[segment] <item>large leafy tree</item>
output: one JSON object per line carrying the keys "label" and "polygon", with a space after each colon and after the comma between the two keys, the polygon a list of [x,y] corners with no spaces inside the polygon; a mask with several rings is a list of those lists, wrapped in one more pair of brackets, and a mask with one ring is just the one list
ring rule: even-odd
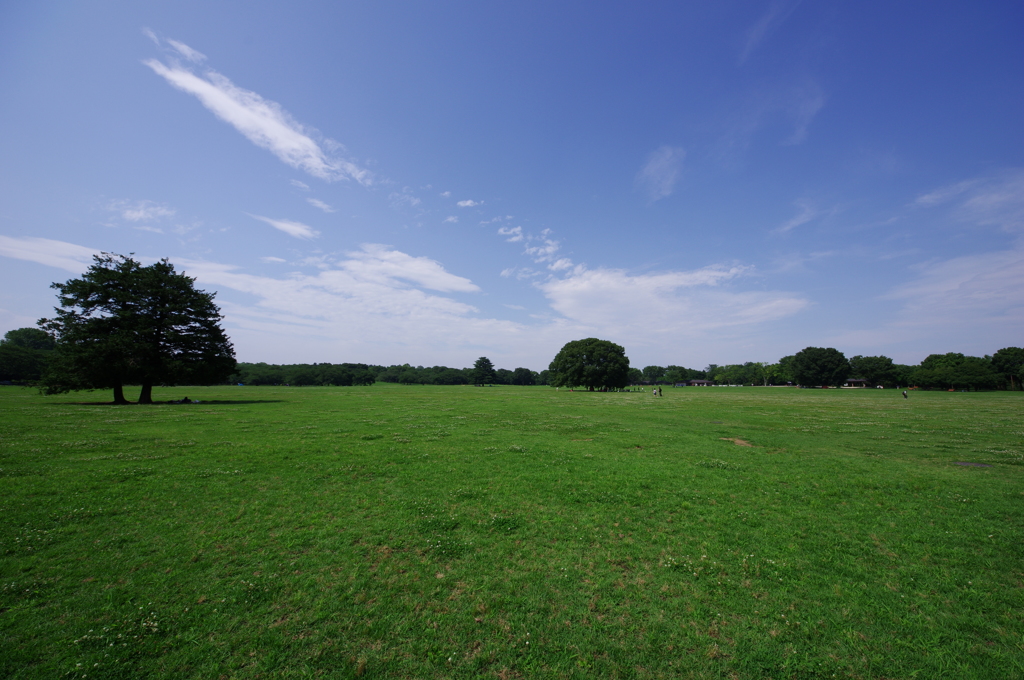
{"label": "large leafy tree", "polygon": [[595,338],[589,338],[570,342],[563,346],[549,366],[552,376],[551,382],[552,386],[584,387],[592,390],[596,388],[622,388],[629,384],[629,360],[626,356],[623,347],[612,342]]}
{"label": "large leafy tree", "polygon": [[643,368],[642,371],[643,377],[645,381],[653,383],[662,380],[667,370],[663,367],[655,365],[650,365]]}
{"label": "large leafy tree", "polygon": [[486,357],[481,357],[476,360],[472,373],[474,384],[480,385],[494,383],[496,382],[496,375],[493,363]]}
{"label": "large leafy tree", "polygon": [[964,388],[979,389],[995,387],[999,382],[999,377],[990,359],[986,358],[966,356],[959,353],[949,353],[941,355],[937,354],[929,355],[913,373],[911,378],[918,386],[954,389]]}
{"label": "large leafy tree", "polygon": [[537,375],[531,370],[524,367],[517,367],[513,372],[511,380],[511,384],[524,386],[535,385]]}
{"label": "large leafy tree", "polygon": [[45,331],[35,328],[21,328],[5,332],[4,340],[0,340],[0,345],[8,345],[21,347],[34,350],[53,350],[55,344],[53,340]]}
{"label": "large leafy tree", "polygon": [[42,330],[35,328],[21,328],[8,331],[0,342],[0,381],[32,381],[39,380],[51,355],[54,344],[52,338]]}
{"label": "large leafy tree", "polygon": [[1021,383],[1021,377],[1024,372],[1024,348],[1014,347],[1008,347],[998,350],[992,357],[992,362],[993,368],[1006,376],[1009,380],[1011,390],[1019,387]]}
{"label": "large leafy tree", "polygon": [[153,384],[209,384],[224,381],[236,368],[233,347],[220,325],[221,315],[213,300],[214,294],[195,289],[194,279],[176,271],[166,259],[145,267],[130,257],[108,253],[94,256],[94,262],[82,277],[51,285],[58,291],[59,307],[55,308],[56,317],[38,322],[57,343],[54,356],[43,379],[44,390],[50,394],[82,389],[113,389],[115,403],[127,403],[122,387],[128,384],[142,385],[138,403],[152,403]]}
{"label": "large leafy tree", "polygon": [[897,368],[890,357],[882,356],[864,356],[858,355],[850,358],[851,376],[866,380],[872,386],[880,384],[889,387],[899,384],[899,376]]}
{"label": "large leafy tree", "polygon": [[791,364],[791,370],[796,382],[801,385],[810,386],[839,385],[849,377],[851,369],[848,361],[843,353],[833,348],[808,347],[794,355]]}

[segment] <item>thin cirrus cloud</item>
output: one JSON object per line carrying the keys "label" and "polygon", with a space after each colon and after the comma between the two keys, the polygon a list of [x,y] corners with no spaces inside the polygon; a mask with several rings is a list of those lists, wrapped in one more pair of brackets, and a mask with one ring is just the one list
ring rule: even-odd
{"label": "thin cirrus cloud", "polygon": [[788,18],[800,3],[800,0],[774,0],[766,11],[750,28],[747,32],[743,47],[737,61],[737,65],[742,65],[748,58],[764,41],[772,33]]}
{"label": "thin cirrus cloud", "polygon": [[307,198],[307,202],[315,207],[316,207],[326,213],[332,213],[336,212],[334,208],[328,204],[324,202],[314,198]]}
{"label": "thin cirrus cloud", "polygon": [[902,306],[892,320],[873,327],[850,330],[833,338],[832,342],[868,348],[891,345],[894,340],[914,347],[914,356],[951,350],[982,355],[1004,346],[1020,346],[1019,338],[1024,334],[1024,243],[1019,242],[1009,250],[983,253],[924,263],[912,267],[915,278],[888,291],[880,299],[898,303]]}
{"label": "thin cirrus cloud", "polygon": [[131,201],[127,200],[118,200],[110,202],[108,209],[119,214],[124,219],[131,222],[148,221],[158,220],[165,217],[170,217],[176,214],[175,210],[165,205],[148,200]]}
{"label": "thin cirrus cloud", "polygon": [[457,204],[460,207],[473,207],[478,206],[483,204],[483,201],[476,201],[469,199],[466,200],[458,201]]}
{"label": "thin cirrus cloud", "polygon": [[977,226],[994,226],[1009,232],[1024,232],[1024,169],[1012,168],[1000,172],[992,176],[969,179],[940,188],[919,196],[914,203],[918,208],[939,208],[944,206],[950,208],[949,217],[956,223]]}
{"label": "thin cirrus cloud", "polygon": [[303,239],[312,239],[319,236],[319,232],[302,223],[290,220],[274,219],[249,213],[249,216],[261,221],[293,237]]}
{"label": "thin cirrus cloud", "polygon": [[782,146],[800,145],[807,139],[812,122],[824,106],[827,99],[826,94],[817,82],[811,79],[804,79],[785,86],[776,86],[761,88],[748,94],[745,101],[735,107],[735,113],[727,117],[725,132],[715,145],[714,155],[720,163],[731,165],[740,160],[748,149],[756,135],[762,128],[774,126],[789,130],[789,134],[777,143]]}
{"label": "thin cirrus cloud", "polygon": [[[174,87],[198,98],[200,102],[220,119],[230,124],[254,144],[271,152],[286,164],[321,179],[330,180],[349,178],[365,186],[373,184],[373,177],[369,171],[350,161],[332,156],[311,137],[309,132],[276,102],[265,99],[256,93],[236,86],[226,77],[209,68],[201,76],[172,58],[168,65],[156,59],[147,59],[142,62]],[[182,43],[169,41],[175,53],[195,62],[192,56],[201,54]]]}
{"label": "thin cirrus cloud", "polygon": [[644,190],[651,202],[670,196],[674,192],[681,170],[682,163],[685,158],[685,150],[679,147],[663,146],[649,154],[646,162],[637,175],[635,181],[636,185]]}
{"label": "thin cirrus cloud", "polygon": [[804,200],[797,200],[794,205],[799,209],[798,214],[770,232],[774,234],[784,234],[796,228],[813,220],[819,213],[815,206],[809,202]]}
{"label": "thin cirrus cloud", "polygon": [[99,254],[99,250],[61,241],[43,238],[31,237],[18,238],[0,235],[0,255],[16,259],[34,262],[68,271],[75,274],[82,274],[92,262],[93,256]]}
{"label": "thin cirrus cloud", "polygon": [[990,176],[973,178],[946,185],[920,195],[912,204],[915,209],[927,210],[929,223],[949,229],[967,228],[969,235],[988,228],[1015,236],[1006,248],[948,258],[930,259],[910,267],[911,279],[892,288],[879,299],[898,303],[902,306],[892,320],[873,327],[853,330],[834,340],[868,347],[888,345],[895,337],[904,343],[913,343],[916,352],[945,351],[954,346],[959,351],[981,355],[1007,345],[1019,346],[1019,339],[1024,333],[1024,169],[1012,168]]}
{"label": "thin cirrus cloud", "polygon": [[169,45],[183,57],[189,61],[195,63],[199,63],[206,60],[206,56],[200,52],[179,41],[168,39],[167,41]]}

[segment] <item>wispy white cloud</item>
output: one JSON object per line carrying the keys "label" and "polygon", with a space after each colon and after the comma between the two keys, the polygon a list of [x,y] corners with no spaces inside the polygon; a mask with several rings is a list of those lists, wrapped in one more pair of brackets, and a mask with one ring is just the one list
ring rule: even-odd
{"label": "wispy white cloud", "polygon": [[466,200],[458,201],[457,204],[460,207],[473,207],[478,206],[483,204],[483,201],[476,201],[469,199]]}
{"label": "wispy white cloud", "polygon": [[989,177],[975,178],[943,187],[918,197],[914,202],[916,206],[926,208],[948,206],[950,218],[958,222],[980,226],[995,226],[1009,232],[1024,232],[1024,169],[1015,168],[1003,171]]}
{"label": "wispy white cloud", "polygon": [[781,256],[774,259],[772,273],[783,273],[795,271],[804,271],[808,263],[814,262],[835,256],[838,251],[818,251],[805,254],[793,253]]}
{"label": "wispy white cloud", "polygon": [[304,239],[311,239],[319,236],[319,232],[302,223],[289,220],[278,220],[253,214],[249,214],[252,218],[262,221],[287,234],[294,237]]}
{"label": "wispy white cloud", "polygon": [[553,260],[554,256],[560,248],[559,241],[551,239],[544,239],[540,245],[534,246],[529,246],[525,248],[524,253],[533,258],[536,263],[547,262]]}
{"label": "wispy white cloud", "polygon": [[393,207],[398,207],[404,205],[410,207],[418,207],[421,203],[421,199],[409,193],[408,187],[399,192],[393,192],[389,195],[389,199]]}
{"label": "wispy white cloud", "polygon": [[[1008,345],[1019,346],[1024,333],[1024,169],[1012,168],[988,176],[959,181],[920,195],[911,205],[912,210],[927,210],[929,223],[977,230],[991,227],[1016,236],[1010,247],[954,257],[938,256],[911,266],[908,280],[892,288],[879,299],[901,305],[891,318],[871,327],[848,330],[834,339],[868,351],[898,342],[912,349],[913,355],[907,361],[918,361],[931,352],[958,351],[981,356]],[[914,255],[920,249],[910,249],[904,256]]]}
{"label": "wispy white cloud", "polygon": [[524,240],[523,230],[521,226],[517,226],[512,228],[504,227],[500,227],[497,231],[498,235],[506,236],[506,242],[519,242]]}
{"label": "wispy white cloud", "polygon": [[93,261],[93,256],[100,254],[99,250],[55,240],[32,237],[11,237],[0,235],[0,256],[29,261],[65,270],[77,274],[83,273]]}
{"label": "wispy white cloud", "polygon": [[292,186],[294,186],[299,189],[305,191],[309,191],[310,189],[309,185],[299,180],[293,179],[290,182]]}
{"label": "wispy white cloud", "polygon": [[785,234],[793,229],[809,222],[818,216],[819,212],[813,204],[805,200],[797,200],[794,205],[798,208],[798,214],[770,232],[774,234]]}
{"label": "wispy white cloud", "polygon": [[325,212],[326,213],[332,213],[336,212],[334,208],[324,202],[314,198],[307,198],[307,202]]}
{"label": "wispy white cloud", "polygon": [[514,278],[521,281],[535,278],[543,274],[528,267],[511,267],[505,269],[500,272],[500,276],[504,278]]}
{"label": "wispy white cloud", "polygon": [[787,112],[792,118],[794,126],[793,132],[790,137],[783,141],[783,145],[799,145],[806,139],[809,126],[817,114],[824,106],[826,99],[824,92],[815,84],[809,83],[803,87],[797,89],[787,107]]}
{"label": "wispy white cloud", "polygon": [[934,352],[958,351],[981,356],[1006,346],[1021,346],[1020,338],[1024,336],[1024,243],[1018,241],[1011,249],[930,261],[913,266],[911,280],[895,287],[880,297],[883,301],[898,302],[900,306],[890,319],[873,326],[847,330],[837,335],[834,341],[867,353],[877,347],[905,346],[913,353],[905,360],[915,362]]}
{"label": "wispy white cloud", "polygon": [[975,179],[960,182],[952,185],[940,188],[919,196],[914,202],[916,205],[929,207],[939,205],[948,201],[957,196],[962,194],[978,184],[979,180]]}
{"label": "wispy white cloud", "polygon": [[674,191],[680,172],[682,163],[685,158],[685,152],[681,147],[661,146],[649,155],[645,164],[636,177],[635,181],[636,185],[644,190],[652,202],[670,196]]}
{"label": "wispy white cloud", "polygon": [[[202,104],[222,120],[230,124],[257,146],[267,149],[288,165],[325,180],[349,178],[368,186],[374,181],[370,172],[351,161],[333,156],[312,138],[313,132],[299,123],[276,102],[265,99],[255,92],[238,87],[218,72],[208,69],[200,76],[173,60],[168,65],[156,59],[148,59],[142,62],[174,87],[198,98]],[[193,53],[200,54],[184,44],[169,41],[179,54]],[[324,140],[327,147],[341,146],[329,140]]]}
{"label": "wispy white cloud", "polygon": [[750,145],[756,134],[763,128],[773,126],[788,131],[788,135],[782,138],[778,143],[785,146],[802,144],[806,139],[813,120],[825,105],[827,98],[823,90],[814,80],[805,79],[786,86],[773,86],[759,89],[749,94],[747,101],[735,107],[735,112],[725,118],[726,131],[715,146],[715,154],[720,162],[728,164],[737,162]]}
{"label": "wispy white cloud", "polygon": [[548,265],[548,269],[552,271],[561,271],[573,268],[574,264],[570,258],[561,258],[556,260]]}
{"label": "wispy white cloud", "polygon": [[748,29],[744,43],[738,59],[738,65],[742,65],[764,40],[782,24],[796,8],[800,4],[800,0],[775,0],[770,5],[765,13]]}
{"label": "wispy white cloud", "polygon": [[[657,319],[656,332],[648,340],[655,345],[663,343],[665,337],[693,338],[726,328],[746,328],[791,316],[808,306],[808,301],[799,295],[781,292],[724,290],[721,285],[745,274],[750,269],[742,266],[714,266],[690,271],[676,271],[658,274],[631,275],[622,270],[577,268],[563,278],[551,278],[537,285],[548,298],[553,308],[573,321],[620,335],[621,329],[647,325],[650,320]],[[646,333],[630,334],[632,345],[639,344]]]}
{"label": "wispy white cloud", "polygon": [[456,216],[447,216],[443,221],[443,223],[453,223],[453,224],[458,222],[458,217]]}
{"label": "wispy white cloud", "polygon": [[441,292],[478,292],[480,289],[468,279],[448,273],[440,263],[429,258],[412,256],[379,244],[365,244],[361,250],[346,253],[349,259],[340,264],[341,268],[365,280],[374,280],[394,285],[395,280],[406,280],[424,288]]}
{"label": "wispy white cloud", "polygon": [[177,53],[187,60],[194,63],[198,63],[206,60],[206,56],[200,52],[179,41],[168,39],[167,42]]}
{"label": "wispy white cloud", "polygon": [[261,261],[269,263],[285,263],[288,261],[280,257],[272,256],[266,256],[260,258]]}
{"label": "wispy white cloud", "polygon": [[440,194],[441,197],[445,197],[446,198],[451,196],[451,192],[449,191],[445,191]]}
{"label": "wispy white cloud", "polygon": [[159,204],[149,200],[132,201],[128,200],[115,200],[108,205],[108,209],[119,214],[124,219],[131,222],[152,221],[175,215],[175,210],[163,204]]}

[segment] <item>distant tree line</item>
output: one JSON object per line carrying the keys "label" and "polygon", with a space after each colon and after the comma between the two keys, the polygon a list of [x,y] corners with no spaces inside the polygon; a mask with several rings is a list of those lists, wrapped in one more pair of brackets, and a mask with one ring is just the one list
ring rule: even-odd
{"label": "distant tree line", "polygon": [[260,385],[327,386],[371,385],[376,382],[429,385],[461,385],[484,384],[509,385],[547,385],[549,371],[536,372],[522,367],[511,370],[500,368],[495,370],[487,359],[485,366],[479,359],[476,366],[468,368],[453,368],[445,366],[424,367],[407,364],[387,366],[351,363],[336,364],[324,363],[279,365],[263,363],[238,363],[236,371],[229,379],[230,384]]}
{"label": "distant tree line", "polygon": [[775,363],[750,362],[720,366],[712,363],[702,371],[674,366],[647,366],[642,370],[630,369],[631,381],[655,384],[677,384],[695,380],[706,380],[718,385],[766,385],[839,386],[851,379],[864,380],[868,386],[903,387],[915,386],[932,389],[1022,389],[1022,373],[1024,369],[1024,349],[1015,347],[1004,348],[991,355],[976,357],[955,353],[929,355],[917,366],[897,364],[887,356],[855,356],[849,359],[836,349],[809,347],[796,354],[784,357]]}
{"label": "distant tree line", "polygon": [[[839,386],[849,379],[863,379],[868,386],[901,387],[915,386],[930,389],[1022,389],[1024,369],[1024,348],[1008,347],[981,358],[958,353],[931,354],[918,365],[897,364],[887,356],[854,356],[848,359],[836,349],[809,347],[793,355],[783,357],[776,362],[751,362],[723,365],[711,364],[701,370],[674,365],[626,369],[626,384],[682,384],[694,380],[705,380],[717,385],[768,385]],[[555,385],[555,376],[549,368],[539,372],[523,367],[513,369],[497,368],[485,357],[480,357],[472,367],[418,366],[407,364],[385,366],[356,363],[273,364],[240,362],[225,382],[229,384],[316,386],[348,386],[371,385],[375,382],[430,385]],[[35,385],[45,376],[54,356],[54,337],[36,327],[8,331],[0,342],[0,381]],[[574,366],[563,355],[566,375],[583,369]],[[568,381],[586,385],[589,380],[581,373]],[[617,387],[623,380],[618,376],[613,382]],[[608,382],[603,376],[596,384]]]}

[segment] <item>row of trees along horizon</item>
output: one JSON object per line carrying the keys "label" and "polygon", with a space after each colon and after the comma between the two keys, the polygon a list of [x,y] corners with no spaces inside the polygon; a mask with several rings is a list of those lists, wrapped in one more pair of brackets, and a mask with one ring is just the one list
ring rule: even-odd
{"label": "row of trees along horizon", "polygon": [[0,382],[36,383],[47,395],[92,389],[113,389],[115,403],[126,403],[124,385],[141,385],[138,403],[152,403],[153,385],[370,385],[376,382],[449,385],[472,384],[545,385],[611,390],[638,384],[682,384],[699,379],[713,384],[837,386],[854,377],[871,385],[958,389],[1020,389],[1024,349],[1009,346],[982,358],[955,353],[931,354],[918,366],[899,365],[886,356],[856,356],[849,360],[835,348],[808,347],[775,363],[753,362],[693,369],[675,365],[631,368],[623,346],[593,337],[566,343],[544,371],[496,369],[487,357],[479,357],[472,368],[323,363],[279,365],[237,362],[233,346],[220,324],[223,317],[213,301],[215,294],[195,289],[195,280],[177,271],[167,259],[145,266],[131,257],[102,252],[81,278],[53,284],[59,303],[52,318],[39,320],[39,327],[8,330],[0,344]]}
{"label": "row of trees along horizon", "polygon": [[[931,354],[918,365],[897,364],[885,356],[855,356],[847,360],[843,353],[831,348],[809,348],[773,363],[761,362],[722,365],[712,364],[701,370],[675,365],[628,368],[628,384],[633,385],[675,385],[703,379],[717,385],[840,385],[849,379],[862,379],[871,387],[914,386],[937,389],[1003,389],[1020,390],[1024,349],[1009,347],[983,357],[966,356],[960,353]],[[322,363],[278,364],[238,362],[233,373],[216,384],[318,386],[370,385],[376,382],[429,385],[551,385],[555,383],[551,369],[536,371],[523,367],[513,369],[495,368],[489,359],[481,356],[472,367],[458,368],[444,366],[380,365],[357,363]],[[55,339],[40,329],[21,328],[7,332],[0,342],[0,381],[35,385],[42,379],[55,346]]]}

